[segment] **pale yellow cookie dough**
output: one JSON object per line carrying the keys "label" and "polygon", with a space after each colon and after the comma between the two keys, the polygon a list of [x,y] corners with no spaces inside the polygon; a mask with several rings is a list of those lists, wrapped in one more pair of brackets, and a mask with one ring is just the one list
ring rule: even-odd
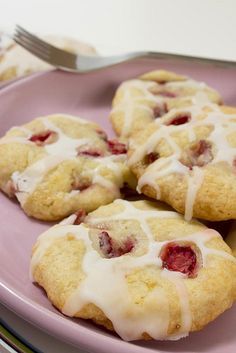
{"label": "pale yellow cookie dough", "polygon": [[112,105],[112,110],[110,114],[110,119],[114,129],[118,136],[125,139],[146,127],[152,121],[159,118],[173,108],[189,106],[196,101],[202,100],[219,104],[223,101],[218,93],[204,83],[193,80],[190,78],[176,74],[172,72],[161,70],[157,70],[145,74],[135,79],[126,81],[121,84],[117,90]]}
{"label": "pale yellow cookie dough", "polygon": [[202,106],[194,105],[190,107],[174,109],[158,120],[150,124],[146,128],[131,139],[129,153],[129,165],[138,178],[138,187],[139,191],[150,197],[161,200],[169,204],[188,219],[195,217],[213,221],[236,219],[236,207],[235,203],[236,193],[236,108],[211,104]]}
{"label": "pale yellow cookie dough", "polygon": [[118,142],[108,140],[105,134],[97,124],[75,117],[64,114],[56,114],[36,119],[20,127],[15,127],[8,131],[0,141],[0,188],[10,197],[16,196],[27,215],[40,219],[50,221],[59,220],[81,208],[88,212],[95,209],[99,206],[109,203],[120,196],[120,188],[127,184],[132,187],[135,180],[126,164],[126,146]]}
{"label": "pale yellow cookie dough", "polygon": [[110,204],[99,208],[87,216],[81,225],[73,225],[74,220],[73,216],[43,233],[38,239],[34,247],[31,262],[31,272],[34,281],[44,288],[51,302],[65,315],[92,320],[97,323],[117,332],[124,340],[149,339],[176,339],[186,336],[189,332],[201,329],[232,305],[236,297],[236,262],[229,248],[216,231],[207,228],[197,221],[187,222],[178,214],[161,203],[144,201],[129,202],[122,200],[117,200]]}

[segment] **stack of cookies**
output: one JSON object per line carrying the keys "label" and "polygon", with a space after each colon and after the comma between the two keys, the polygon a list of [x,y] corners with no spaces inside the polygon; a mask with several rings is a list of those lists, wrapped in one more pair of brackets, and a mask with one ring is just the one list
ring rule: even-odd
{"label": "stack of cookies", "polygon": [[[204,83],[166,71],[154,71],[120,84],[114,97],[110,120],[117,135],[117,139],[110,139],[99,125],[80,118],[63,114],[56,114],[38,118],[22,126],[11,128],[0,141],[0,189],[10,197],[16,198],[27,215],[45,221],[61,221],[40,235],[33,249],[31,261],[31,279],[44,288],[50,300],[64,315],[92,320],[96,323],[116,332],[125,340],[151,339],[164,340],[176,340],[202,328],[232,306],[236,298],[236,261],[231,249],[217,231],[206,226],[208,221],[217,222],[236,219],[236,207],[233,201],[236,197],[236,108],[224,106],[219,94]],[[229,235],[229,244],[236,250],[236,233],[234,228]]]}

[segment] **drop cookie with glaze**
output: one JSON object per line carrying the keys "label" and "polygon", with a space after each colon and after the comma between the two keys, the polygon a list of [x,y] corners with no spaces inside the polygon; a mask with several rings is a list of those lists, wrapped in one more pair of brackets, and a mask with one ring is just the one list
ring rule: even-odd
{"label": "drop cookie with glaze", "polygon": [[163,117],[148,125],[146,129],[134,136],[130,141],[129,156],[129,165],[138,178],[138,190],[148,196],[166,202],[179,212],[185,215],[186,221],[194,217],[214,221],[236,219],[236,206],[234,201],[236,197],[236,108],[212,104],[202,105],[198,104],[189,107],[173,109]]}
{"label": "drop cookie with glaze", "polygon": [[127,184],[132,184],[133,178],[126,164],[126,146],[116,140],[109,140],[103,130],[96,124],[80,118],[64,114],[56,114],[36,119],[20,127],[15,127],[9,130],[4,137],[0,139],[0,189],[9,196],[17,198],[27,215],[46,221],[60,220],[79,209],[83,209],[88,212],[93,210],[100,206],[111,202],[115,199],[120,197],[120,188]]}
{"label": "drop cookie with glaze", "polygon": [[63,313],[68,316],[92,320],[96,323],[116,332],[125,340],[151,339],[164,340],[174,340],[187,336],[189,332],[199,330],[233,305],[236,295],[236,260],[218,232],[207,227],[196,221],[186,222],[182,216],[160,203],[144,201],[129,202],[124,200],[116,200],[111,204],[100,207],[85,218],[83,223],[77,225],[77,214],[72,216],[48,230],[39,237],[33,249],[31,261],[31,270],[32,280],[44,288],[51,302]]}
{"label": "drop cookie with glaze", "polygon": [[185,76],[179,75],[172,72],[161,70],[157,70],[145,74],[135,79],[126,81],[121,84],[118,89],[113,100],[110,118],[114,129],[118,136],[125,139],[136,133],[136,132],[145,128],[152,121],[161,117],[173,108],[189,106],[199,100],[207,102],[213,102],[218,104],[222,102],[220,95],[213,89],[208,86],[203,82],[199,82]]}

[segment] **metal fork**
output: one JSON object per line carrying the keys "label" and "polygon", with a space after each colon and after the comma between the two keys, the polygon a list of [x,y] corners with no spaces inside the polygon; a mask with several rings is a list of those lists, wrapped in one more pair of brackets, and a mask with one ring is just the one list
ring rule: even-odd
{"label": "metal fork", "polygon": [[203,63],[213,65],[227,66],[236,67],[236,61],[230,61],[213,59],[166,53],[144,51],[124,53],[120,55],[103,57],[101,56],[90,56],[73,54],[49,44],[26,30],[19,25],[16,25],[13,37],[14,41],[34,55],[52,65],[63,70],[82,73],[104,68],[124,62],[132,59],[148,57],[162,59],[171,59],[183,61],[190,61],[198,63]]}

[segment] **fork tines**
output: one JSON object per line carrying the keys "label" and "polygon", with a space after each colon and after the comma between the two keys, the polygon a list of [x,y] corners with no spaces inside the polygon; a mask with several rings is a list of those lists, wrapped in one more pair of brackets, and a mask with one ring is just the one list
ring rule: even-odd
{"label": "fork tines", "polygon": [[25,48],[26,50],[30,51],[30,52],[43,60],[48,61],[50,57],[50,45],[42,40],[36,36],[30,33],[18,25],[16,25],[15,30],[13,37],[14,41]]}

